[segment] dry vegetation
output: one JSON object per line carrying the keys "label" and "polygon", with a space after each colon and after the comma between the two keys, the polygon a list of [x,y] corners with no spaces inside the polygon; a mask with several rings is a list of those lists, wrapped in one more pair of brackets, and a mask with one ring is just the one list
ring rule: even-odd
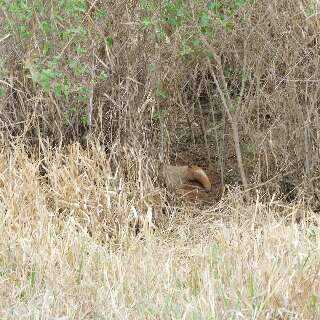
{"label": "dry vegetation", "polygon": [[[320,60],[319,55],[320,19],[317,1],[307,0],[256,1],[251,0],[205,1],[182,0],[144,1],[25,0],[14,1],[0,0],[0,319],[320,319],[319,159],[320,142],[319,91]],[[201,165],[215,178],[215,190],[223,190],[223,196],[209,193],[204,200],[193,201],[166,192],[159,180],[158,171],[161,162]]]}
{"label": "dry vegetation", "polygon": [[[106,180],[108,164],[105,154],[98,149],[89,153],[74,146],[64,153],[47,151],[46,159],[49,164],[46,177],[39,175],[39,162],[29,158],[21,148],[3,151],[0,158],[1,175],[0,244],[1,261],[0,312],[1,319],[208,319],[317,319],[320,314],[318,299],[319,289],[319,217],[300,204],[286,205],[274,201],[264,205],[258,197],[249,204],[242,203],[238,190],[231,190],[225,198],[214,206],[204,208],[184,203],[167,208],[168,212],[165,216],[160,209],[160,191],[157,198],[154,190],[138,192],[129,182],[114,184],[125,180],[120,171],[114,179]],[[142,217],[138,236],[132,227],[134,211]],[[159,219],[149,220],[150,213]],[[156,229],[152,228],[152,222],[158,223]]]}

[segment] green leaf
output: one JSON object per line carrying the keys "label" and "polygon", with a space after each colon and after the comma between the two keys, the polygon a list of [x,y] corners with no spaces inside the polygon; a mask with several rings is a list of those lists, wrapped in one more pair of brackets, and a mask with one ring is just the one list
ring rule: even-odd
{"label": "green leaf", "polygon": [[83,76],[87,71],[87,67],[86,65],[74,60],[68,63],[68,65],[72,71],[73,71],[76,76]]}
{"label": "green leaf", "polygon": [[0,97],[4,97],[5,95],[5,89],[2,87],[0,87]]}
{"label": "green leaf", "polygon": [[113,46],[113,37],[112,36],[108,36],[106,39],[106,43],[109,48],[112,48]]}
{"label": "green leaf", "polygon": [[146,29],[150,29],[150,28],[153,24],[151,18],[149,17],[145,17],[143,20],[143,28]]}
{"label": "green leaf", "polygon": [[105,10],[100,9],[98,10],[97,10],[96,14],[97,18],[106,18],[108,16],[108,12]]}
{"label": "green leaf", "polygon": [[48,68],[46,69],[42,69],[41,71],[31,72],[32,79],[36,82],[39,83],[42,88],[48,91],[51,87],[51,85],[53,81],[58,75],[58,74],[55,70]]}
{"label": "green leaf", "polygon": [[51,25],[49,21],[42,21],[40,24],[40,30],[45,33],[49,33],[52,29]]}
{"label": "green leaf", "polygon": [[87,126],[89,122],[88,120],[88,116],[87,115],[83,115],[80,117],[80,121],[82,125]]}
{"label": "green leaf", "polygon": [[209,24],[209,16],[207,12],[203,12],[200,17],[199,23],[201,27],[207,27]]}
{"label": "green leaf", "polygon": [[213,11],[217,11],[222,8],[222,3],[220,2],[216,2],[210,1],[207,6],[209,10]]}
{"label": "green leaf", "polygon": [[21,39],[27,39],[31,38],[32,34],[27,28],[26,26],[22,25],[19,28],[18,26],[19,37],[20,35]]}
{"label": "green leaf", "polygon": [[109,76],[108,75],[105,71],[103,71],[99,74],[98,79],[104,81],[102,80],[107,80]]}
{"label": "green leaf", "polygon": [[35,285],[36,275],[35,271],[32,271],[30,277],[30,284],[31,288],[34,288]]}

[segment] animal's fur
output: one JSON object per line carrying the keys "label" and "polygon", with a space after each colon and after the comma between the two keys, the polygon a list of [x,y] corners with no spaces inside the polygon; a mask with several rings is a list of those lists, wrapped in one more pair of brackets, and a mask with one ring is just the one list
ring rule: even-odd
{"label": "animal's fur", "polygon": [[173,190],[183,186],[186,183],[190,181],[195,181],[201,184],[206,191],[211,191],[211,183],[209,179],[204,170],[199,167],[194,165],[190,166],[182,166],[162,165],[160,169],[160,175],[168,189]]}

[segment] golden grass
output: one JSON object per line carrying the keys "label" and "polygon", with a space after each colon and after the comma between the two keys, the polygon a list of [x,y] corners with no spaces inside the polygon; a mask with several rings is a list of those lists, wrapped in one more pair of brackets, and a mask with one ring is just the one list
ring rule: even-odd
{"label": "golden grass", "polygon": [[[138,181],[131,181],[130,176],[123,174],[120,166],[117,174],[104,153],[96,147],[86,152],[75,146],[64,152],[48,151],[43,159],[48,172],[43,176],[39,175],[39,159],[28,157],[22,148],[3,149],[0,155],[0,319],[316,319],[320,318],[319,297],[319,272],[320,260],[319,217],[300,204],[286,206],[276,202],[264,204],[258,198],[247,205],[242,202],[237,191],[232,191],[213,207],[199,209],[196,205],[171,203],[170,213],[166,217],[162,213],[162,193],[154,187],[141,188]],[[132,212],[140,214],[142,221],[148,221],[147,214],[154,214],[155,231],[146,222],[137,237],[130,227]],[[299,216],[300,224],[295,222]]]}

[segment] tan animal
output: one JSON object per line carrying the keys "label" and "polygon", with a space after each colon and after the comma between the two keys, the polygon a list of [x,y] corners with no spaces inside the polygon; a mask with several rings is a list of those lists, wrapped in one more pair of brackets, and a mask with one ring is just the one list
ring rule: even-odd
{"label": "tan animal", "polygon": [[202,168],[194,165],[188,166],[182,166],[162,165],[160,168],[160,176],[163,180],[168,189],[174,190],[181,187],[185,184],[191,181],[195,181],[201,184],[208,193],[211,189],[211,183],[208,177]]}

